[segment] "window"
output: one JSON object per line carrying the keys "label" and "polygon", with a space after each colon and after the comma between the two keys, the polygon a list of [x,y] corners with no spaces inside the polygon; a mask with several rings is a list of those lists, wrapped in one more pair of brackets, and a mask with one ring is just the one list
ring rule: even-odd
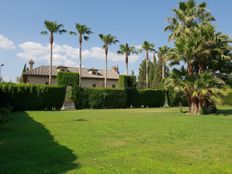
{"label": "window", "polygon": [[114,83],[112,86],[112,88],[115,88],[116,87]]}
{"label": "window", "polygon": [[46,82],[44,83],[47,85],[50,83]]}
{"label": "window", "polygon": [[96,86],[96,84],[95,84],[92,85],[94,89]]}

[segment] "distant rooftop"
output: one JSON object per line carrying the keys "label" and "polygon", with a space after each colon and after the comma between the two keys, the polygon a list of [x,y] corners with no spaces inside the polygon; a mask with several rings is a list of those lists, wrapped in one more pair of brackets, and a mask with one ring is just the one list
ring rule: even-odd
{"label": "distant rooftop", "polygon": [[[93,78],[104,79],[105,77],[105,70],[101,69],[91,68],[82,68],[82,77],[85,78]],[[39,76],[48,76],[49,74],[49,66],[38,66],[40,67],[33,68],[30,70],[26,70],[28,71],[24,72],[24,75]],[[53,66],[52,69],[52,76],[57,76],[59,69],[64,69],[68,72],[79,72],[79,68],[74,67],[58,66]],[[115,67],[113,67],[112,70],[108,70],[107,73],[107,79],[113,79],[118,80],[119,78],[119,74],[115,69]]]}

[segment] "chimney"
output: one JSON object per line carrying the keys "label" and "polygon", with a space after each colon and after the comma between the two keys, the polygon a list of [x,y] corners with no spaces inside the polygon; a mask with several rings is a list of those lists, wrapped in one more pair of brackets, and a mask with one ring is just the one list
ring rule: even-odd
{"label": "chimney", "polygon": [[118,65],[117,66],[113,66],[112,68],[112,72],[114,72],[115,74],[115,72],[119,74],[119,70]]}
{"label": "chimney", "polygon": [[29,70],[32,71],[34,63],[35,63],[32,58],[29,62]]}

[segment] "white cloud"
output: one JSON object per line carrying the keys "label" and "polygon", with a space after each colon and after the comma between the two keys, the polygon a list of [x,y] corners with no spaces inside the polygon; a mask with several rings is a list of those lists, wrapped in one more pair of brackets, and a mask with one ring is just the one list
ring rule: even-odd
{"label": "white cloud", "polygon": [[5,37],[2,35],[0,35],[0,48],[5,49],[15,49],[15,47],[14,42],[10,40],[6,37]]}
{"label": "white cloud", "polygon": [[[16,55],[20,58],[22,58],[27,60],[31,59],[34,59],[35,61],[46,60],[49,62],[50,54],[50,45],[43,45],[39,43],[35,42],[25,42],[19,45],[19,47],[23,50]],[[53,55],[53,64],[56,65],[75,66],[78,64],[79,56],[79,49],[73,47],[69,45],[64,45],[54,44]],[[105,58],[104,50],[102,48],[98,47],[91,47],[93,48],[83,50],[82,53],[84,59],[92,58],[104,60]],[[110,60],[114,62],[120,61],[124,61],[125,60],[124,56],[111,52],[110,51],[108,56]],[[137,55],[132,55],[128,58],[130,62],[134,62],[138,60],[139,56]]]}

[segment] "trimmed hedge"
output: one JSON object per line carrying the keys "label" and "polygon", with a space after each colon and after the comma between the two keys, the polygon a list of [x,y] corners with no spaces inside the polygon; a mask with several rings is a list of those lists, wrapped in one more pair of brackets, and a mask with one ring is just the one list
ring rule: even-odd
{"label": "trimmed hedge", "polygon": [[164,95],[164,91],[160,90],[153,90],[149,89],[145,90],[131,89],[124,90],[118,89],[98,89],[94,88],[89,89],[85,88],[75,87],[73,89],[73,95],[76,109],[91,108],[124,108],[133,106],[134,107],[160,107],[164,105],[165,96]]}
{"label": "trimmed hedge", "polygon": [[74,87],[73,90],[73,94],[75,106],[76,109],[89,108],[122,108],[126,107],[126,92],[125,90],[115,89],[102,89],[90,88],[86,88]]}
{"label": "trimmed hedge", "polygon": [[160,107],[164,105],[165,99],[165,95],[163,90],[145,89],[127,89],[127,106],[130,107],[130,106],[135,107]]}
{"label": "trimmed hedge", "polygon": [[57,79],[57,81],[58,85],[63,86],[79,86],[79,75],[78,73],[68,72],[58,72]]}
{"label": "trimmed hedge", "polygon": [[64,100],[66,87],[58,86],[37,85],[6,83],[0,83],[0,107],[4,107],[9,106],[13,107],[14,110],[46,110],[59,109],[62,107]]}
{"label": "trimmed hedge", "polygon": [[134,88],[136,87],[136,76],[129,76],[125,75],[121,75],[119,76],[119,80],[118,82],[119,88],[123,89]]}

